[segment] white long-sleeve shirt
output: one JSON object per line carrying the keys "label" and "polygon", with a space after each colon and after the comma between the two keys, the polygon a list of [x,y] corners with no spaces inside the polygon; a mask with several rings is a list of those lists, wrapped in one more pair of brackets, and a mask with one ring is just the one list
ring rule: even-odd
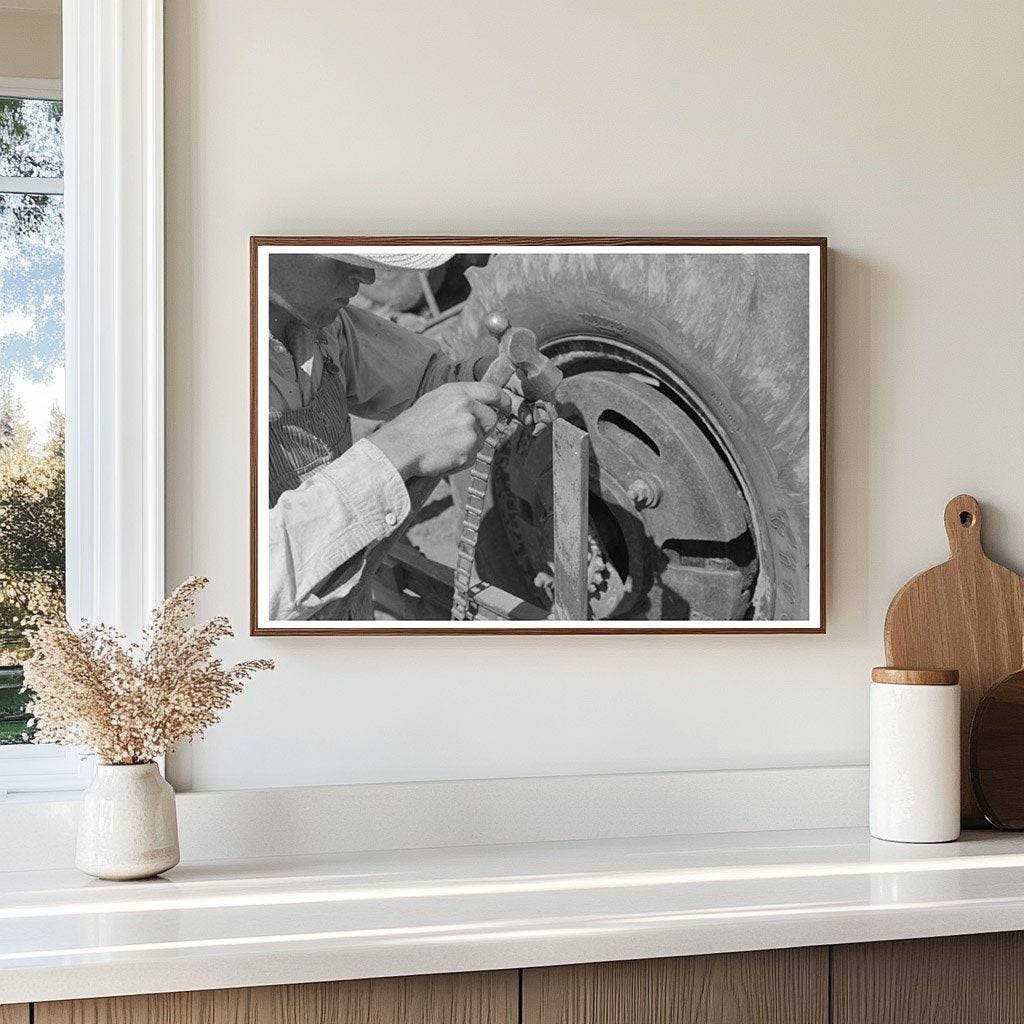
{"label": "white long-sleeve shirt", "polygon": [[[370,439],[364,438],[292,489],[284,491],[269,513],[269,612],[272,620],[318,619],[341,620],[373,618],[369,583],[384,541],[401,532],[414,504],[402,476]],[[276,412],[307,407],[322,382],[326,354],[339,368],[350,413],[364,417],[387,420],[407,408],[420,395],[452,379],[472,379],[472,363],[454,364],[433,342],[363,310],[346,307],[331,326],[319,334],[295,322],[288,327],[286,343],[270,338],[270,408]],[[421,504],[431,489],[420,486],[414,497]]]}

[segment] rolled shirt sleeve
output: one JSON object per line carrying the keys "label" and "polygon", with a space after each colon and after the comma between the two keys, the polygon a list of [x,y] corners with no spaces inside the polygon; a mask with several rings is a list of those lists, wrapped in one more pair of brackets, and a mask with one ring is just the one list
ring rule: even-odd
{"label": "rolled shirt sleeve", "polygon": [[383,420],[390,419],[405,409],[423,394],[449,382],[474,380],[474,366],[481,354],[456,362],[445,354],[434,340],[406,329],[366,310],[351,307],[342,311],[325,333],[331,354],[342,367],[347,383],[350,411],[358,416]]}
{"label": "rolled shirt sleeve", "polygon": [[272,620],[308,619],[328,604],[345,600],[365,580],[368,551],[397,531],[411,511],[410,497],[404,481],[390,461],[370,440],[364,439],[295,488],[283,493],[269,515],[270,613]]}

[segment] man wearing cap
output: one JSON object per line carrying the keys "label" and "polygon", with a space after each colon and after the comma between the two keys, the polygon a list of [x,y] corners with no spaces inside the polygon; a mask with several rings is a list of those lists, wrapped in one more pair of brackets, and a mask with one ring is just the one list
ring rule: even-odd
{"label": "man wearing cap", "polygon": [[[387,540],[400,535],[413,505],[426,500],[438,476],[464,468],[473,458],[501,412],[509,410],[509,397],[502,389],[480,381],[495,352],[460,363],[452,362],[433,342],[348,303],[363,283],[373,282],[375,266],[426,270],[446,262],[446,255],[400,252],[375,254],[272,253],[269,259],[270,326],[269,371],[270,618],[275,619],[372,620],[371,577]],[[353,444],[349,413],[385,421],[372,435]]]}

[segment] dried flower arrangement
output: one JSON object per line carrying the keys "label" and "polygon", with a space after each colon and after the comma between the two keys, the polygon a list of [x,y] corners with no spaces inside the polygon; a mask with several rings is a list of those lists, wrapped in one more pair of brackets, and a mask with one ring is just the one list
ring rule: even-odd
{"label": "dried flower arrangement", "polygon": [[105,765],[147,764],[182,740],[197,737],[217,721],[243,683],[255,672],[274,668],[272,660],[250,660],[226,669],[212,651],[219,641],[233,634],[229,621],[221,616],[197,627],[188,624],[195,611],[197,595],[209,581],[195,576],[181,584],[155,611],[140,643],[127,644],[124,634],[102,624],[96,626],[83,622],[76,631],[63,619],[37,624],[32,635],[33,656],[25,663],[25,688],[33,694],[29,709],[37,721],[35,741],[88,747]]}

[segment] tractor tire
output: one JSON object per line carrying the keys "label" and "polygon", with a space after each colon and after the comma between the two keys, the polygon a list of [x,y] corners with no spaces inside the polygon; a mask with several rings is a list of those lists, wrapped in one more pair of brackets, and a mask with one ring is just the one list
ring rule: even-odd
{"label": "tractor tire", "polygon": [[[644,373],[666,380],[665,389],[680,397],[680,415],[696,421],[721,452],[745,499],[758,560],[758,575],[745,617],[771,621],[808,620],[810,550],[809,481],[809,369],[808,262],[806,256],[783,254],[494,254],[486,266],[470,268],[465,275],[473,290],[457,327],[445,343],[457,357],[480,352],[486,313],[500,309],[514,325],[534,330],[544,353],[572,352],[568,373],[607,369],[601,360],[606,349],[638,359]],[[493,528],[477,548],[480,576],[524,593],[510,546]]]}

